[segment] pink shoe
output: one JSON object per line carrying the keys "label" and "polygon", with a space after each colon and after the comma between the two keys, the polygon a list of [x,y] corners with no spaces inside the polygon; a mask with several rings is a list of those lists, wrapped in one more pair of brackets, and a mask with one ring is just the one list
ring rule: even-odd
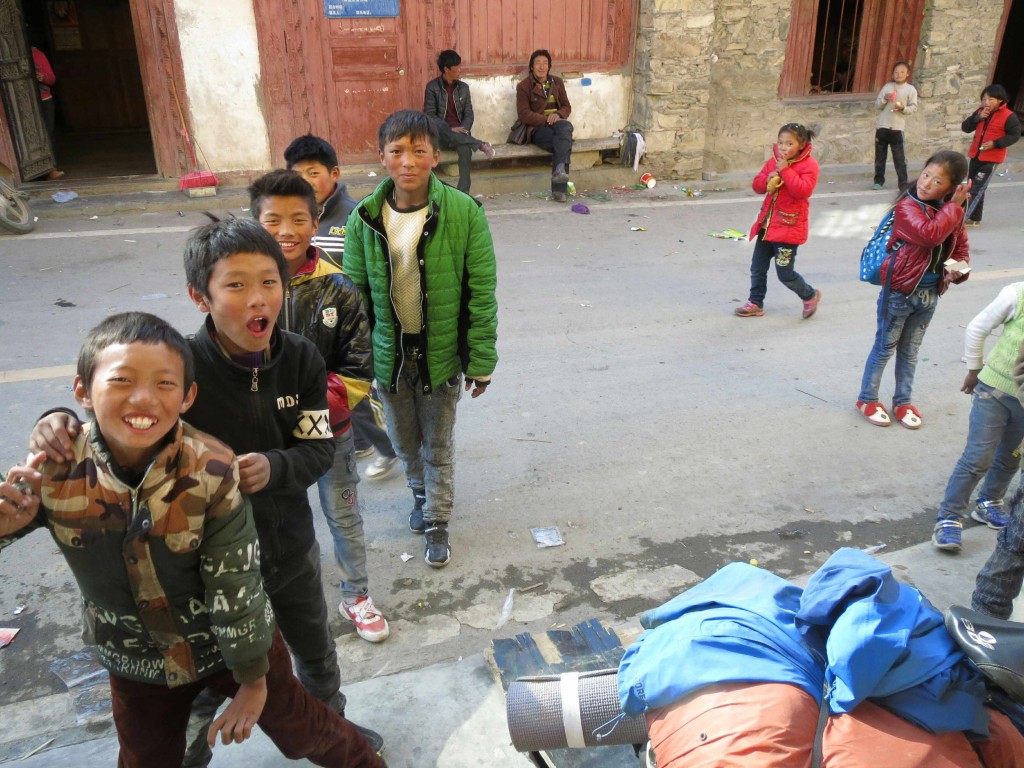
{"label": "pink shoe", "polygon": [[485,142],[481,142],[479,149],[485,156],[489,160],[493,159],[495,155],[495,152],[491,144]]}
{"label": "pink shoe", "polygon": [[749,301],[747,303],[735,309],[734,314],[740,317],[759,317],[764,315],[764,311],[763,308]]}
{"label": "pink shoe", "polygon": [[342,616],[353,622],[358,635],[369,642],[376,643],[385,640],[389,635],[389,625],[380,612],[374,605],[372,600],[368,595],[352,601],[345,599],[340,603],[339,608]]}
{"label": "pink shoe", "polygon": [[815,313],[822,296],[821,290],[816,290],[813,297],[803,302],[803,313],[802,315],[804,319],[810,318]]}

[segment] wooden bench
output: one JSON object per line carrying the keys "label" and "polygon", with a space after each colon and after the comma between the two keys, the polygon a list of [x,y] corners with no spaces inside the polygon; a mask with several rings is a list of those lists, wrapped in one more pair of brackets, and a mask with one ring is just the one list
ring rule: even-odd
{"label": "wooden bench", "polygon": [[[602,163],[601,151],[620,150],[621,138],[611,137],[604,138],[574,139],[571,164],[574,169],[583,169],[597,166]],[[474,152],[473,157],[474,164],[489,162],[493,163],[501,161],[539,158],[549,163],[552,154],[531,143],[523,145],[509,144],[492,144],[495,154],[490,162],[481,152]],[[442,151],[438,171],[446,175],[458,177],[457,153],[453,151]]]}

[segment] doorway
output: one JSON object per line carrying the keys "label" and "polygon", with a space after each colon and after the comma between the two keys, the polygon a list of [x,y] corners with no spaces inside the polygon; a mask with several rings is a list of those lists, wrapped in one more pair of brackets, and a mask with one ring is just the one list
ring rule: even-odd
{"label": "doorway", "polygon": [[45,53],[56,79],[52,91],[55,116],[54,149],[56,168],[64,173],[62,181],[157,174],[157,169],[129,0],[21,0],[30,44]]}
{"label": "doorway", "polygon": [[1000,47],[994,70],[992,82],[1000,84],[1006,89],[1009,96],[1009,106],[1020,114],[1024,114],[1024,57],[1020,53],[1020,47],[1024,40],[1024,0],[1012,0],[1007,14]]}

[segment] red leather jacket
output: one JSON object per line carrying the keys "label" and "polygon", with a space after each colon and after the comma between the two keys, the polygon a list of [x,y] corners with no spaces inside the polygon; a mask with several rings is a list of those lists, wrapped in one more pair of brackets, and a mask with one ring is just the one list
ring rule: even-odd
{"label": "red leather jacket", "polygon": [[[951,202],[946,202],[937,209],[927,204],[923,204],[910,195],[906,195],[897,203],[890,242],[901,239],[904,243],[893,255],[883,263],[880,276],[884,286],[890,267],[892,271],[891,290],[908,295],[913,292],[926,272],[950,258],[970,264],[967,233],[963,225],[965,216],[964,208]],[[939,295],[944,293],[950,283],[941,279],[936,287]],[[969,274],[964,274],[951,282],[960,283],[968,279]],[[938,266],[939,274],[943,272],[942,266]]]}
{"label": "red leather jacket", "polygon": [[[779,172],[784,184],[774,193],[766,195],[756,221],[751,230],[750,239],[754,240],[761,229],[765,229],[765,241],[799,245],[808,239],[809,199],[816,185],[819,173],[818,163],[811,155],[812,147],[809,142],[797,157]],[[768,175],[777,168],[776,159],[768,160],[752,183],[753,192],[767,194]],[[773,150],[773,155],[778,153],[777,145]]]}

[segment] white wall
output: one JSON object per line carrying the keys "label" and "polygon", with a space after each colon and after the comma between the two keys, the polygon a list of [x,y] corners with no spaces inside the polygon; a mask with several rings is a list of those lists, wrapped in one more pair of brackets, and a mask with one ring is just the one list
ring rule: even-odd
{"label": "white wall", "polygon": [[[574,127],[574,137],[578,139],[608,137],[616,130],[625,128],[628,118],[631,77],[619,74],[591,74],[583,73],[583,77],[566,78],[566,89],[573,110],[570,119]],[[515,88],[524,75],[515,76],[463,77],[471,88],[475,120],[472,132],[475,137],[493,143],[504,143],[510,127],[516,119]],[[582,85],[583,78],[589,78],[591,85]]]}
{"label": "white wall", "polygon": [[189,126],[214,171],[266,169],[272,167],[267,127],[260,100],[260,67],[255,17],[251,0],[175,0],[175,14],[190,110]]}

